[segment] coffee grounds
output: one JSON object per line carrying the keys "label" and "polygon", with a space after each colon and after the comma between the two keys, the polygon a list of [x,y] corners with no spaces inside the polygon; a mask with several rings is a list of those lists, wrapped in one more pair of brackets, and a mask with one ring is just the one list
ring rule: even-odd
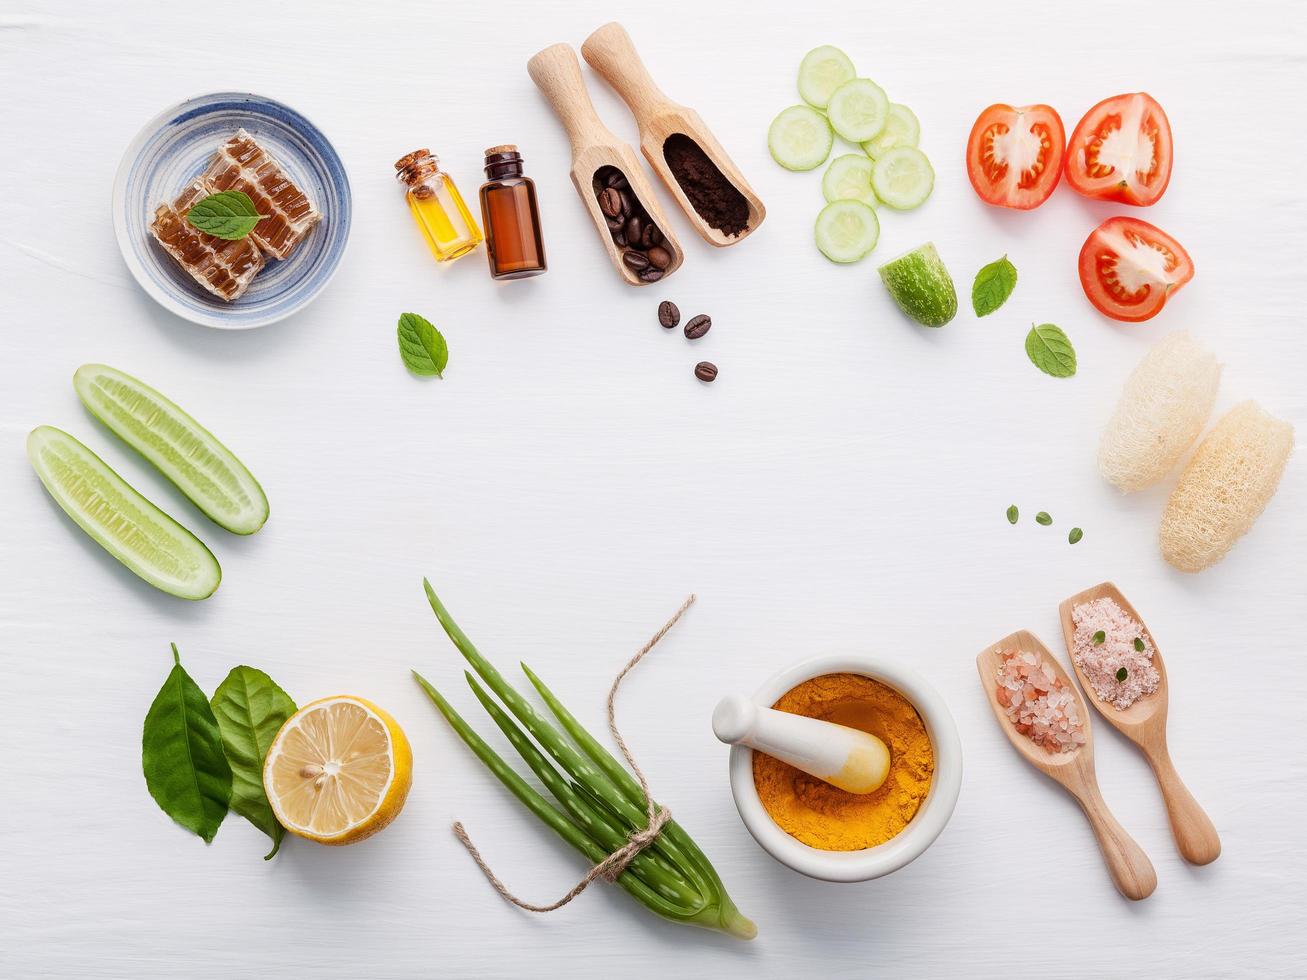
{"label": "coffee grounds", "polygon": [[748,203],[742,194],[713,163],[700,146],[693,139],[677,132],[668,137],[664,144],[664,157],[670,170],[697,213],[709,225],[727,235],[737,236],[748,229]]}

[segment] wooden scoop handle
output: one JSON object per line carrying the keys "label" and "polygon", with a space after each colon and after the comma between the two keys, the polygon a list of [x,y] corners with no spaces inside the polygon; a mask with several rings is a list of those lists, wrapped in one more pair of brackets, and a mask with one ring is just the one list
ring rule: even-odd
{"label": "wooden scoop handle", "polygon": [[587,63],[613,87],[631,110],[643,129],[645,119],[658,114],[664,107],[677,107],[660,90],[647,70],[626,30],[618,22],[611,22],[594,31],[582,45],[582,54]]}
{"label": "wooden scoop handle", "polygon": [[599,144],[614,145],[619,141],[604,125],[597,114],[582,78],[579,61],[574,50],[567,44],[559,43],[546,48],[534,55],[528,62],[528,73],[537,86],[550,102],[568,134],[575,156],[580,149]]}
{"label": "wooden scoop handle", "polygon": [[1215,860],[1221,853],[1220,839],[1210,819],[1180,778],[1172,762],[1167,749],[1164,745],[1159,748],[1146,747],[1146,756],[1154,771],[1162,793],[1177,846],[1185,860],[1196,865],[1205,865]]}
{"label": "wooden scoop handle", "polygon": [[1096,786],[1091,784],[1080,793],[1075,794],[1092,828],[1115,886],[1122,895],[1133,901],[1139,901],[1151,895],[1157,884],[1156,873],[1148,857],[1109,811]]}

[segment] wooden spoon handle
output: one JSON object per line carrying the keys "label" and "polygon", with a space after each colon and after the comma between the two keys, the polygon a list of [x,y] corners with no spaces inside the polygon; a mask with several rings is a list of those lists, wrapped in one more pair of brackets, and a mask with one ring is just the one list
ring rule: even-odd
{"label": "wooden spoon handle", "polygon": [[1122,895],[1133,901],[1139,901],[1151,895],[1157,884],[1156,873],[1148,857],[1109,811],[1096,786],[1092,786],[1077,798],[1092,828],[1115,886]]}
{"label": "wooden spoon handle", "polygon": [[528,73],[537,86],[550,102],[568,134],[574,155],[583,148],[598,144],[617,144],[617,139],[603,124],[596,112],[582,78],[579,61],[570,45],[559,43],[546,48],[534,55],[528,62]]}
{"label": "wooden spoon handle", "polygon": [[646,121],[665,107],[674,106],[658,87],[639,56],[628,33],[618,22],[611,22],[594,31],[582,45],[582,55],[588,64],[610,84],[627,104],[643,130]]}
{"label": "wooden spoon handle", "polygon": [[1220,839],[1210,819],[1181,780],[1164,745],[1160,749],[1147,751],[1148,760],[1153,768],[1163,796],[1178,849],[1186,861],[1196,865],[1204,865],[1216,860],[1221,851]]}

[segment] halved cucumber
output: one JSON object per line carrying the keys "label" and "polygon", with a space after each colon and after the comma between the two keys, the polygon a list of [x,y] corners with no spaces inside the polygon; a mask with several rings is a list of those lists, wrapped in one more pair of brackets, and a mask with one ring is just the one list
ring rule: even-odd
{"label": "halved cucumber", "polygon": [[212,553],[190,532],[142,496],[88,448],[66,432],[50,426],[39,426],[28,435],[27,454],[40,480],[60,507],[89,535],[109,553],[146,582],[174,596],[194,600],[204,599],[216,590],[221,580],[221,568]]}
{"label": "halved cucumber", "polygon": [[216,438],[173,402],[136,378],[102,364],[85,364],[76,371],[73,385],[84,404],[107,427],[152,463],[213,521],[233,533],[248,535],[260,529],[268,518],[269,508],[264,491],[243,464]]}
{"label": "halved cucumber", "polygon": [[942,327],[954,317],[957,311],[957,299],[953,282],[933,243],[926,244],[881,266],[878,273],[896,303],[905,314],[924,326],[935,328]]}
{"label": "halved cucumber", "polygon": [[815,168],[824,162],[829,155],[833,144],[833,135],[826,117],[809,106],[797,105],[784,110],[772,121],[768,134],[768,146],[772,156],[782,167],[794,171],[807,171]]}
{"label": "halved cucumber", "polygon": [[879,222],[875,211],[864,203],[854,200],[837,200],[825,206],[817,217],[814,233],[816,243],[820,251],[833,262],[848,263],[859,261],[872,251],[877,243],[879,234]]}
{"label": "halved cucumber", "polygon": [[871,185],[873,162],[863,154],[846,154],[832,160],[823,177],[822,190],[826,201],[831,202],[839,200],[857,200],[874,208],[878,202]]}
{"label": "halved cucumber", "polygon": [[874,160],[890,149],[901,146],[916,147],[919,140],[920,126],[916,116],[909,108],[902,104],[890,103],[885,125],[880,134],[862,144],[862,150]]}
{"label": "halved cucumber", "polygon": [[819,108],[825,108],[832,94],[838,87],[856,76],[856,71],[851,61],[843,50],[827,45],[812,49],[802,60],[798,75],[798,90],[804,101]]}
{"label": "halved cucumber", "polygon": [[827,108],[830,124],[841,137],[851,142],[860,144],[878,135],[884,127],[888,114],[889,101],[883,90],[870,79],[856,78],[843,84],[831,95]]}
{"label": "halved cucumber", "polygon": [[899,210],[910,210],[920,205],[930,196],[934,181],[934,171],[926,156],[919,150],[913,147],[897,147],[886,151],[876,160],[873,172],[872,185],[878,197],[889,207]]}

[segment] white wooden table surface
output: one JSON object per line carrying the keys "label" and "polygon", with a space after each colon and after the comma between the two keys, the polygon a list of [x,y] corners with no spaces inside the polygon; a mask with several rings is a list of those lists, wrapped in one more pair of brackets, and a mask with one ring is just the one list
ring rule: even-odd
{"label": "white wooden table surface", "polygon": [[[1218,410],[1250,396],[1304,430],[1304,193],[1307,14],[1298,2],[1041,4],[652,4],[290,3],[214,12],[206,5],[0,0],[0,503],[0,702],[7,733],[0,814],[0,975],[7,977],[813,976],[1303,976],[1304,835],[1304,465],[1296,459],[1264,519],[1223,564],[1196,578],[1173,573],[1156,554],[1156,524],[1168,487],[1123,499],[1095,475],[1094,444],[1126,373],[1160,336],[1188,327],[1226,362]],[[196,328],[158,309],[128,277],[108,219],[111,182],[123,148],[147,118],[184,96],[236,86],[288,101],[322,125],[354,181],[354,238],[336,281],[307,312],[244,335]],[[947,697],[963,735],[967,775],[952,824],[919,862],[886,879],[848,887],[805,880],[769,859],[741,827],[707,718],[715,701],[802,657],[838,649],[876,651],[915,664]],[[583,864],[515,804],[453,737],[408,676],[417,666],[486,728],[420,592],[428,574],[474,640],[505,669],[524,658],[596,728],[611,673],[692,589],[701,601],[624,690],[620,719],[657,792],[698,839],[761,934],[752,945],[660,922],[615,889],[598,888],[558,914],[532,918],[497,899],[448,831],[460,817],[514,889],[545,902],[573,883]],[[342,691],[372,697],[399,717],[416,750],[414,789],[402,817],[380,837],[340,851],[292,840],[267,864],[261,835],[233,816],[209,849],[171,824],[146,793],[139,766],[141,720],[170,663],[170,640],[207,691],[241,661],[265,668],[300,702]],[[1074,803],[1012,753],[983,702],[972,658],[985,643],[1027,626],[1058,650],[1057,601],[1107,577],[1133,598],[1168,656],[1176,763],[1222,834],[1224,855],[1207,869],[1179,861],[1150,772],[1129,744],[1097,725],[1103,793],[1159,871],[1156,895],[1138,906],[1117,897]],[[769,207],[763,230],[736,249],[712,251],[675,218],[688,259],[668,286],[635,292],[616,281],[567,179],[567,141],[524,71],[529,55],[555,40],[574,43],[614,16],[623,19],[667,93],[701,111]],[[1113,208],[1061,190],[1035,214],[1007,214],[981,206],[966,181],[961,151],[972,120],[989,101],[1051,102],[1070,127],[1099,98],[1141,88],[1160,98],[1175,128],[1177,169],[1166,197],[1144,215],[1189,247],[1198,276],[1154,322],[1110,324],[1084,302],[1074,268],[1081,242]],[[836,268],[810,244],[821,176],[787,174],[769,160],[763,135],[774,113],[797,100],[793,76],[804,51],[833,42],[916,113],[939,180],[919,212],[887,215],[874,259]],[[216,597],[193,606],[148,589],[88,542],[47,498],[23,457],[26,432],[41,422],[68,428],[211,544],[226,572]],[[110,362],[170,392],[241,454],[269,491],[273,517],[251,540],[223,534],[86,415],[68,382],[85,361]],[[493,285],[480,255],[437,269],[416,237],[390,166],[405,151],[429,145],[473,196],[484,146],[516,141],[539,188],[552,271],[538,281]],[[964,294],[976,269],[1007,252],[1021,283],[1002,313],[929,332],[903,321],[876,279],[877,263],[933,239]],[[421,311],[444,331],[452,353],[445,381],[409,377],[395,352],[394,323],[403,310]],[[1081,372],[1068,382],[1037,374],[1021,350],[1030,322],[1058,322],[1077,344]],[[655,322],[659,299],[714,316],[713,332],[695,346]],[[630,114],[592,75],[589,88],[607,124],[634,141]],[[1054,514],[1052,530],[1002,519],[1009,503]],[[690,376],[701,357],[721,366],[711,388]]]}

